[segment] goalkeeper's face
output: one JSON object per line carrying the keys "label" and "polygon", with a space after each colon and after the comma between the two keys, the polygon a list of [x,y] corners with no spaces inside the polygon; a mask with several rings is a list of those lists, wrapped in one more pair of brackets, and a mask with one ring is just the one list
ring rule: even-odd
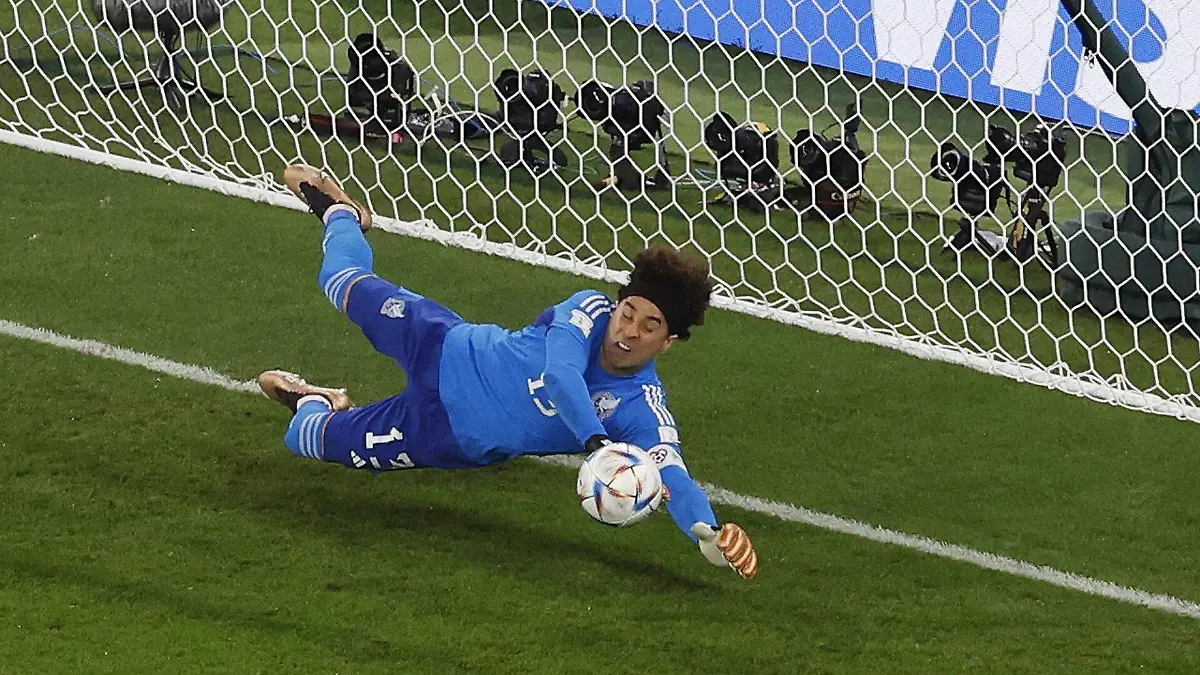
{"label": "goalkeeper's face", "polygon": [[602,367],[615,374],[631,374],[638,371],[657,356],[670,348],[674,340],[668,329],[664,315],[655,304],[639,296],[629,296],[618,304],[608,325],[606,336],[601,352]]}

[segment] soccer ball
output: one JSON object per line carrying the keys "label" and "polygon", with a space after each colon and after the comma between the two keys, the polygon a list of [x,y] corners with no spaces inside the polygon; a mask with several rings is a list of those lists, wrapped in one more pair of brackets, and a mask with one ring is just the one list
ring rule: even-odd
{"label": "soccer ball", "polygon": [[624,527],[642,522],[661,504],[664,491],[660,473],[654,459],[640,447],[625,443],[613,443],[596,450],[583,461],[577,477],[577,492],[583,508],[592,518],[606,525]]}

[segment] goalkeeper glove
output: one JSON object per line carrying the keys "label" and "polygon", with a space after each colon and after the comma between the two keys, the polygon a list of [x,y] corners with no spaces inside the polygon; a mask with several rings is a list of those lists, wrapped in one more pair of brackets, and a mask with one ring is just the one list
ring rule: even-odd
{"label": "goalkeeper glove", "polygon": [[699,547],[704,556],[713,564],[719,566],[729,565],[744,578],[752,578],[757,574],[759,565],[757,554],[749,537],[743,528],[733,523],[726,523],[719,529],[701,521],[692,526],[692,532],[699,538]]}

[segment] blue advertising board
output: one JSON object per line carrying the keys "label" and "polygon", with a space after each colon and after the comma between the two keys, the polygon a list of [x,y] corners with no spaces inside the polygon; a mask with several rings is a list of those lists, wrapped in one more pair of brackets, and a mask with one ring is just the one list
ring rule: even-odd
{"label": "blue advertising board", "polygon": [[[1099,68],[1084,55],[1080,35],[1056,0],[535,0],[703,40],[710,40],[986,103],[1119,133],[1128,132],[1131,115]],[[1132,55],[1157,101],[1165,106],[1192,109],[1200,107],[1200,0],[1100,0],[1100,11],[1114,23],[1115,33]]]}

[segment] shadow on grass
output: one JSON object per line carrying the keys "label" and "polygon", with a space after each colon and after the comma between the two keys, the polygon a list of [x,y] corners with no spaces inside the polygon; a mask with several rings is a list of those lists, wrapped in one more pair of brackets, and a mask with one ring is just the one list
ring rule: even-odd
{"label": "shadow on grass", "polygon": [[[529,494],[529,485],[542,485],[545,472],[554,472],[554,480],[565,485],[571,482],[564,471],[523,462],[466,471],[395,472],[377,476],[294,457],[284,448],[272,446],[255,456],[233,455],[204,473],[204,483],[181,482],[164,485],[161,475],[136,474],[117,463],[91,466],[89,480],[143,493],[156,493],[185,502],[201,500],[215,508],[265,514],[297,531],[338,541],[351,550],[369,541],[388,540],[431,543],[438,548],[452,545],[456,555],[482,568],[498,568],[536,585],[561,584],[563,593],[580,593],[594,583],[598,592],[611,587],[613,578],[584,581],[573,571],[577,566],[597,565],[622,578],[625,586],[646,587],[647,591],[688,593],[717,591],[721,588],[647,559],[630,558],[628,548],[619,554],[539,525],[544,516],[536,509],[524,513],[524,522],[513,521],[510,513],[482,513],[478,508],[429,502],[409,497],[408,483],[419,493],[427,491],[427,484],[448,479],[468,493],[477,485],[516,502],[537,497]],[[384,495],[370,481],[389,481]],[[671,546],[685,543],[681,535],[672,531]],[[530,566],[530,559],[555,561],[552,565]],[[581,517],[581,527],[592,526]]]}
{"label": "shadow on grass", "polygon": [[[404,499],[376,501],[369,496],[331,490],[326,485],[300,485],[291,482],[274,484],[275,490],[251,492],[247,505],[257,512],[265,512],[295,529],[342,541],[351,550],[365,537],[412,541],[413,534],[441,546],[452,545],[456,555],[481,567],[499,568],[537,586],[561,585],[563,593],[586,593],[593,583],[599,591],[614,584],[643,587],[649,592],[686,592],[715,591],[720,587],[685,575],[658,563],[630,558],[559,534],[537,524],[541,514],[529,512],[527,523],[511,521],[509,514],[497,513],[484,516],[477,511],[440,504],[421,503]],[[578,565],[597,565],[612,573],[614,577],[585,581],[572,571]],[[227,506],[238,501],[236,493],[216,493],[216,503]],[[379,477],[392,482],[398,494],[405,490],[403,475]],[[497,470],[485,470],[471,478],[472,482],[496,478]],[[504,469],[526,475],[536,468],[512,466]],[[554,561],[551,565],[530,565],[530,559]],[[581,526],[592,526],[580,519]]]}
{"label": "shadow on grass", "polygon": [[[73,585],[95,595],[103,602],[130,604],[166,614],[236,628],[251,634],[271,633],[282,637],[297,636],[351,662],[402,661],[444,662],[456,656],[451,652],[430,647],[427,642],[407,640],[400,644],[382,621],[374,631],[370,625],[356,624],[353,631],[332,632],[328,623],[299,621],[280,618],[278,610],[240,601],[229,595],[216,598],[173,581],[169,570],[164,569],[161,575],[128,576],[104,566],[66,560],[62,555],[49,559],[41,552],[11,547],[0,552],[0,567],[7,570],[8,576],[35,581],[48,586]],[[45,627],[52,632],[69,634],[76,628],[67,621]],[[162,647],[163,657],[182,650],[186,653],[186,645],[171,644]],[[295,597],[276,597],[271,604],[284,604],[302,599]]]}
{"label": "shadow on grass", "polygon": [[[341,565],[330,566],[330,581],[319,587],[259,583],[264,575],[287,574],[288,564],[274,564],[258,543],[226,533],[214,549],[202,533],[181,541],[185,548],[177,559],[143,560],[133,572],[105,559],[132,555],[139,542],[108,538],[92,549],[44,542],[37,547],[11,546],[0,552],[0,577],[49,586],[74,586],[85,589],[102,603],[129,604],[154,617],[163,613],[260,634],[295,635],[353,663],[386,660],[441,662],[457,656],[452,648],[397,641],[384,621],[375,628],[357,624],[346,638],[346,616],[304,618],[304,612],[270,609],[305,601],[304,596],[369,586],[371,595],[389,596],[388,590],[353,572],[356,549],[374,564],[380,562],[380,541],[398,543],[387,564],[407,569],[417,579],[424,573],[418,565],[450,556],[474,574],[495,579],[498,593],[516,579],[537,589],[545,600],[609,595],[614,592],[673,596],[697,602],[719,601],[723,588],[631,554],[638,550],[627,544],[608,549],[555,531],[542,508],[514,507],[529,518],[525,523],[512,520],[513,511],[481,513],[497,500],[519,504],[529,485],[541,484],[539,473],[554,471],[556,480],[570,481],[564,472],[525,463],[461,473],[463,488],[448,490],[450,502],[463,497],[463,507],[424,501],[405,492],[427,493],[432,489],[413,473],[378,477],[391,482],[385,495],[362,481],[372,477],[331,465],[315,466],[278,448],[258,456],[234,455],[196,471],[173,460],[147,465],[136,453],[107,456],[92,464],[38,469],[58,478],[69,491],[78,479],[84,503],[101,493],[118,510],[95,516],[129,534],[125,525],[147,518],[138,528],[173,527],[198,512],[239,512],[238,533],[265,517],[291,532],[292,554],[310,541],[327,561],[330,541],[350,564],[345,578],[336,576]],[[241,546],[249,546],[247,568],[227,559],[206,561],[213,555],[227,555]],[[427,570],[433,580],[453,570]],[[593,527],[579,514],[579,528]],[[239,574],[252,575],[244,584],[236,579]],[[466,501],[472,493],[482,495],[478,501]],[[270,528],[277,542],[280,530]]]}

